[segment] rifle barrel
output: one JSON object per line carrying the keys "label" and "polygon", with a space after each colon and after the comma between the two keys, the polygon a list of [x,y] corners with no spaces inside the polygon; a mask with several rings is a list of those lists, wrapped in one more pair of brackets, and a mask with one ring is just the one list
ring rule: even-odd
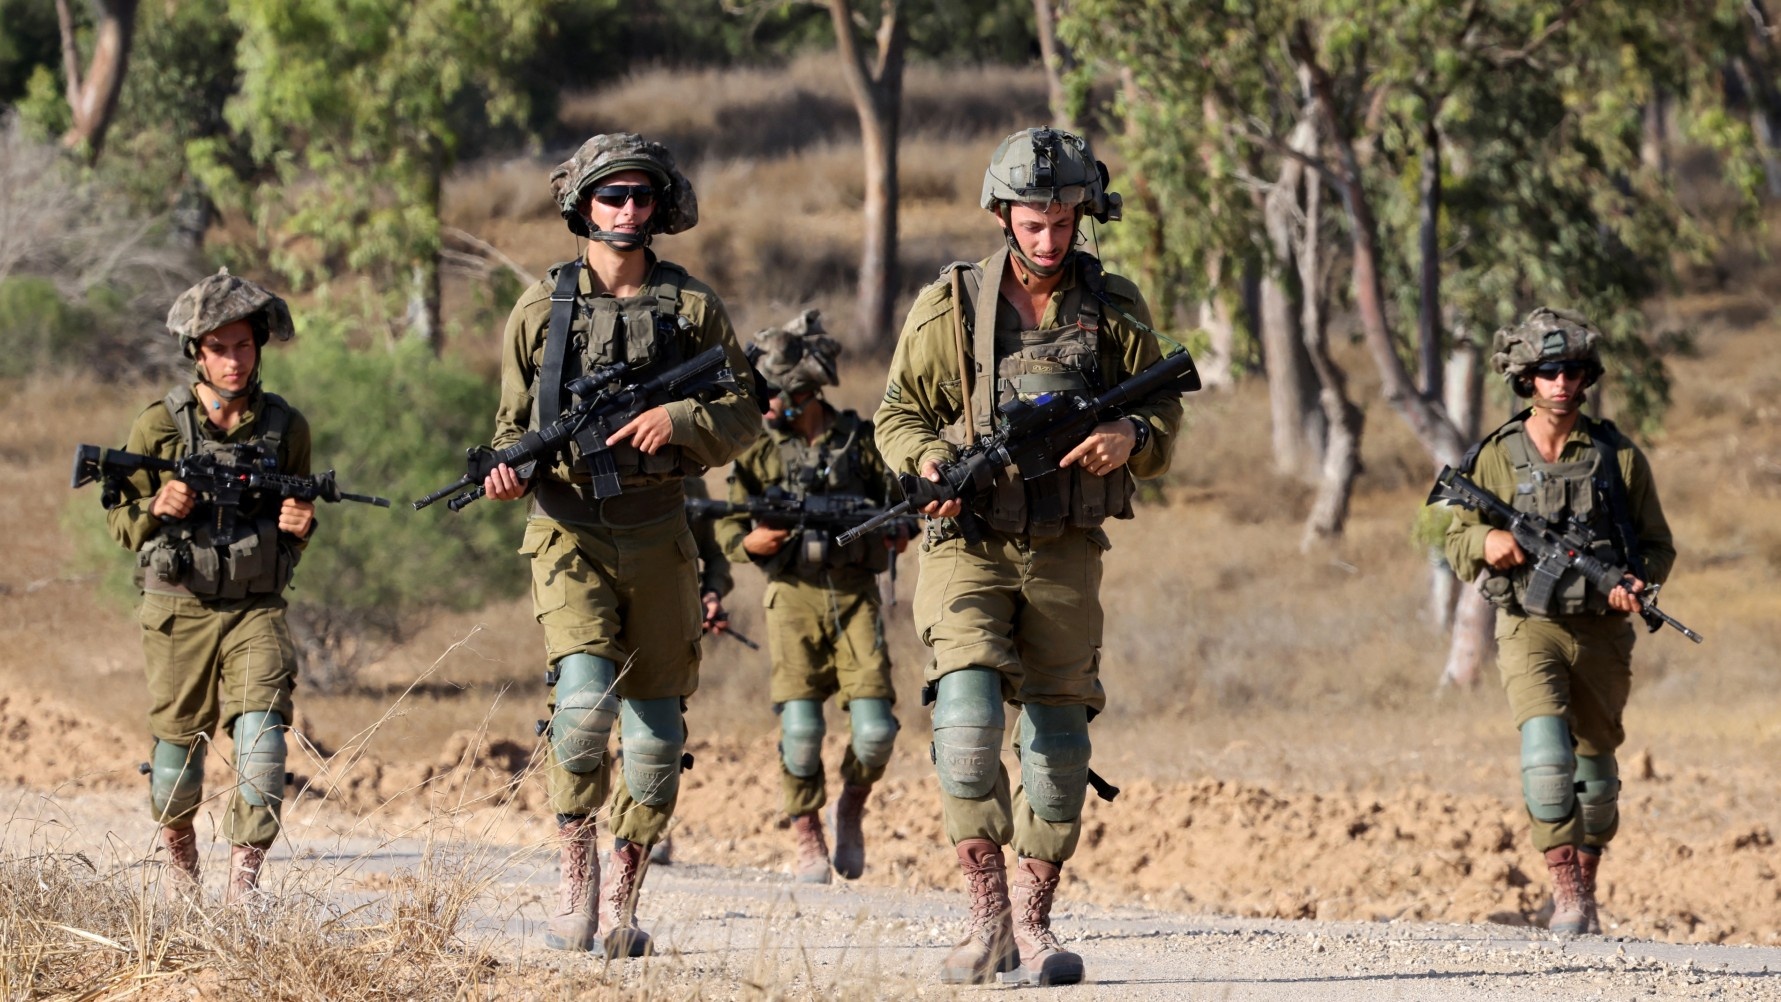
{"label": "rifle barrel", "polygon": [[865,535],[880,528],[898,517],[904,516],[914,509],[911,501],[904,500],[886,509],[859,525],[835,536],[836,544],[842,546],[848,545]]}

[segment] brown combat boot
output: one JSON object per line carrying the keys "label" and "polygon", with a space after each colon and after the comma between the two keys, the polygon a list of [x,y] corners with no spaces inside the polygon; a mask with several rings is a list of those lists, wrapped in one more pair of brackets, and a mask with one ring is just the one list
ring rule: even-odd
{"label": "brown combat boot", "polygon": [[871,790],[869,785],[845,784],[833,808],[833,821],[835,844],[833,859],[835,871],[843,878],[853,880],[862,876],[865,863],[862,823],[866,802]]}
{"label": "brown combat boot", "polygon": [[969,886],[971,914],[966,936],[942,962],[941,982],[951,984],[984,984],[993,982],[998,973],[1015,969],[1019,962],[1011,925],[1009,892],[1001,847],[989,839],[971,838],[959,842],[955,849]]}
{"label": "brown combat boot", "polygon": [[1084,970],[1081,956],[1065,949],[1050,927],[1050,914],[1061,873],[1061,864],[1025,857],[1017,857],[1016,871],[1012,882],[1010,896],[1014,941],[1018,951],[1020,965],[1007,980],[1023,984],[1052,985],[1077,984],[1083,980]]}
{"label": "brown combat boot", "polygon": [[1583,881],[1576,848],[1569,844],[1546,850],[1545,859],[1553,885],[1553,911],[1548,927],[1552,933],[1565,936],[1579,935],[1587,931],[1587,918],[1584,908]]}
{"label": "brown combat boot", "polygon": [[170,899],[175,901],[191,897],[201,896],[200,859],[194,828],[190,825],[183,827],[164,826],[161,830],[161,839],[168,853],[169,871],[164,881],[164,887]]}
{"label": "brown combat boot", "polygon": [[610,874],[600,897],[600,925],[605,929],[604,950],[608,958],[641,957],[651,952],[651,937],[636,924],[635,909],[648,862],[648,849],[641,844],[615,837],[610,863]]}
{"label": "brown combat boot", "polygon": [[1599,906],[1597,898],[1597,878],[1603,851],[1597,847],[1593,852],[1587,847],[1579,850],[1577,856],[1581,881],[1581,902],[1586,921],[1585,933],[1596,935],[1601,935],[1603,931],[1599,913]]}
{"label": "brown combat boot", "polygon": [[572,818],[559,826],[559,837],[562,843],[560,854],[560,875],[556,911],[548,922],[544,939],[549,949],[572,951],[588,951],[593,949],[597,938],[598,917],[595,910],[600,888],[600,870],[597,857],[596,824],[591,816]]}
{"label": "brown combat boot", "polygon": [[797,883],[816,884],[830,884],[830,866],[822,823],[818,814],[813,812],[793,817],[791,827],[796,840],[796,860],[793,867]]}
{"label": "brown combat boot", "polygon": [[229,876],[225,893],[225,902],[232,903],[243,901],[257,890],[266,854],[266,848],[250,846],[232,846]]}

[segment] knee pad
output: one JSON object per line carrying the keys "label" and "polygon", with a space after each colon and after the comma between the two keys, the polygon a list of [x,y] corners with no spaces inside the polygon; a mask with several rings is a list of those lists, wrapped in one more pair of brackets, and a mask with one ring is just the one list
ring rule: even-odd
{"label": "knee pad", "polygon": [[781,732],[780,749],[785,769],[793,776],[806,779],[820,774],[822,770],[821,749],[826,729],[821,702],[814,700],[800,699],[784,701],[779,710]]}
{"label": "knee pad", "polygon": [[1080,816],[1086,794],[1091,749],[1086,706],[1050,706],[1027,704],[1022,709],[1018,735],[1022,781],[1028,805],[1040,819],[1056,823],[1072,821]]}
{"label": "knee pad", "polygon": [[1572,815],[1576,803],[1575,776],[1577,764],[1568,727],[1562,717],[1540,716],[1529,719],[1521,728],[1521,765],[1524,799],[1531,814],[1537,820],[1548,822],[1563,821]]}
{"label": "knee pad", "polygon": [[872,769],[882,768],[889,762],[899,725],[891,710],[891,703],[888,699],[865,698],[850,700],[849,707],[851,742],[855,757],[863,765]]}
{"label": "knee pad", "polygon": [[1575,786],[1583,827],[1586,834],[1600,837],[1612,834],[1617,827],[1618,817],[1617,803],[1620,784],[1617,773],[1617,763],[1612,755],[1592,756],[1578,755],[1576,761]]}
{"label": "knee pad", "polygon": [[150,776],[151,786],[151,806],[157,821],[165,825],[189,819],[194,814],[202,799],[203,764],[206,747],[204,742],[195,742],[188,747],[156,739],[151,756]]}
{"label": "knee pad", "polygon": [[677,792],[685,741],[685,727],[678,696],[660,699],[621,701],[623,751],[622,770],[624,779],[633,798],[642,804],[656,808],[670,803]]}
{"label": "knee pad", "polygon": [[561,658],[555,665],[556,680],[555,685],[556,707],[549,729],[551,745],[558,764],[571,773],[582,774],[595,772],[603,767],[614,723],[617,719],[619,699],[612,692],[616,677],[616,666],[611,660],[583,653],[574,653]]}
{"label": "knee pad", "polygon": [[236,719],[233,729],[235,764],[238,775],[238,792],[248,804],[258,807],[277,807],[282,803],[285,788],[287,748],[283,727],[284,721],[280,713],[255,711],[241,714]]}
{"label": "knee pad", "polygon": [[1000,673],[989,669],[971,668],[948,673],[940,678],[935,687],[932,752],[942,790],[949,796],[970,799],[985,797],[995,788],[1005,725]]}

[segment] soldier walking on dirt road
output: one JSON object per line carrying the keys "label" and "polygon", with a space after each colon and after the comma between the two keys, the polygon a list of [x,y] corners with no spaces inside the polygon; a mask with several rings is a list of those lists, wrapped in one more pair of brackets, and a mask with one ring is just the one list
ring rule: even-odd
{"label": "soldier walking on dirt road", "polygon": [[[697,223],[696,195],[665,147],[632,134],[596,135],[550,174],[553,196],[572,233],[589,238],[582,258],[555,267],[516,302],[506,329],[494,448],[505,448],[557,420],[572,403],[569,382],[597,366],[626,361],[639,380],[721,345],[740,388],[708,402],[686,399],[651,408],[607,438],[623,492],[598,498],[579,445],[533,469],[496,468],[482,484],[490,499],[532,498],[522,551],[532,559],[534,612],[545,633],[551,689],[547,781],[562,843],[559,899],[545,939],[555,949],[592,950],[601,939],[608,956],[641,956],[651,941],[636,923],[635,910],[650,847],[662,837],[676,805],[686,739],[684,702],[698,687],[702,614],[696,543],[685,516],[683,479],[730,461],[759,434],[760,421],[747,366],[722,303],[709,287],[648,249],[652,235],[681,233]],[[609,795],[609,743],[616,723],[623,730],[622,782],[611,786],[608,819],[615,843],[603,888],[597,856],[595,817]]]}
{"label": "soldier walking on dirt road", "polygon": [[[933,747],[947,832],[972,894],[968,937],[942,962],[942,981],[981,984],[1004,972],[1037,984],[1075,983],[1083,978],[1082,957],[1065,949],[1049,923],[1062,866],[1077,849],[1090,760],[1089,718],[1106,704],[1099,671],[1104,618],[1099,595],[1107,518],[1131,518],[1134,479],[1166,473],[1182,409],[1178,398],[1165,394],[1100,425],[1060,462],[1060,473],[1029,482],[1005,469],[996,475],[989,502],[966,514],[958,501],[933,502],[914,604],[917,629],[934,654],[926,675],[933,709]],[[1006,245],[982,263],[953,266],[920,293],[905,322],[877,419],[879,449],[893,469],[939,481],[938,466],[955,458],[960,444],[991,433],[999,406],[1052,393],[1096,393],[1157,363],[1163,357],[1140,290],[1076,247],[1085,214],[1103,222],[1118,218],[1119,198],[1106,190],[1107,175],[1083,138],[1055,129],[1027,129],[1003,139],[985,172],[980,205],[995,217]],[[1009,701],[1019,708],[1014,728],[1022,781],[1012,792],[1000,756]],[[979,519],[983,541],[969,544],[961,534],[959,518]],[[1018,856],[1011,886],[1001,846],[1012,844]]]}
{"label": "soldier walking on dirt road", "polygon": [[[286,778],[285,730],[292,720],[297,664],[283,593],[316,525],[313,501],[253,495],[232,515],[233,531],[221,539],[216,506],[186,482],[144,469],[129,476],[106,519],[113,538],[137,553],[141,624],[150,699],[149,728],[155,739],[149,768],[152,810],[182,889],[196,893],[201,867],[193,820],[201,804],[207,745],[219,722],[231,734],[234,748],[233,777],[222,829],[232,853],[226,897],[236,901],[257,887],[267,850],[278,835]],[[280,396],[261,389],[261,356],[269,339],[289,340],[294,332],[287,304],[264,287],[224,271],[184,291],[169,312],[167,326],[193,364],[196,383],[181,383],[142,412],[129,431],[127,452],[168,460],[209,453],[225,463],[258,466],[270,458],[279,474],[310,474],[311,433],[305,418]]]}
{"label": "soldier walking on dirt road", "polygon": [[1496,630],[1501,676],[1521,738],[1522,785],[1535,848],[1543,853],[1553,884],[1553,933],[1601,933],[1596,892],[1601,859],[1618,826],[1619,779],[1615,751],[1624,741],[1623,713],[1631,686],[1630,661],[1636,635],[1629,615],[1640,610],[1634,594],[1662,583],[1674,563],[1675,550],[1646,457],[1611,424],[1582,414],[1587,389],[1604,373],[1597,351],[1598,329],[1576,314],[1541,307],[1519,325],[1496,332],[1492,365],[1531,406],[1488,435],[1462,460],[1460,471],[1519,511],[1534,514],[1556,525],[1581,524],[1597,542],[1593,557],[1631,570],[1631,584],[1604,595],[1574,568],[1544,583],[1511,532],[1493,527],[1472,510],[1457,509],[1446,533],[1446,557],[1462,581],[1478,580],[1482,591],[1499,608]]}
{"label": "soldier walking on dirt road", "polygon": [[[772,659],[771,698],[780,720],[783,800],[797,843],[796,875],[801,883],[829,883],[832,871],[820,813],[826,802],[823,702],[838,694],[852,735],[841,762],[842,789],[833,811],[834,871],[851,880],[860,876],[866,863],[861,819],[872,786],[884,775],[898,730],[877,578],[908,539],[900,529],[875,533],[842,547],[824,527],[785,528],[756,523],[739,514],[717,523],[719,539],[731,561],[758,565],[770,579],[764,598]],[[769,432],[737,460],[730,479],[729,501],[737,504],[775,494],[799,502],[814,496],[851,496],[883,508],[895,492],[873,439],[873,425],[851,410],[837,410],[821,397],[823,387],[837,385],[840,345],[824,333],[818,313],[812,309],[785,326],[756,334],[757,368],[772,395],[765,418]]]}

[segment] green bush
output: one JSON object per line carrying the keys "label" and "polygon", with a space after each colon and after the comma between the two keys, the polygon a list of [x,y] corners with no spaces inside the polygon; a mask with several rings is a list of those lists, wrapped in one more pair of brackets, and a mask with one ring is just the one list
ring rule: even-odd
{"label": "green bush", "polygon": [[57,368],[89,358],[96,333],[95,311],[64,300],[54,283],[47,278],[21,275],[0,279],[0,378],[17,378],[42,369]]}
{"label": "green bush", "polygon": [[353,504],[323,506],[320,529],[297,572],[293,605],[363,613],[372,621],[390,621],[428,607],[469,608],[519,593],[526,581],[526,563],[515,554],[523,531],[524,505],[481,503],[458,515],[439,508],[415,513],[407,502],[463,474],[463,448],[489,440],[498,388],[450,361],[435,358],[418,342],[358,349],[348,345],[345,322],[312,314],[288,349],[268,351],[264,381],[307,417],[313,434],[315,470],[336,468],[342,489],[392,498],[391,510]]}

